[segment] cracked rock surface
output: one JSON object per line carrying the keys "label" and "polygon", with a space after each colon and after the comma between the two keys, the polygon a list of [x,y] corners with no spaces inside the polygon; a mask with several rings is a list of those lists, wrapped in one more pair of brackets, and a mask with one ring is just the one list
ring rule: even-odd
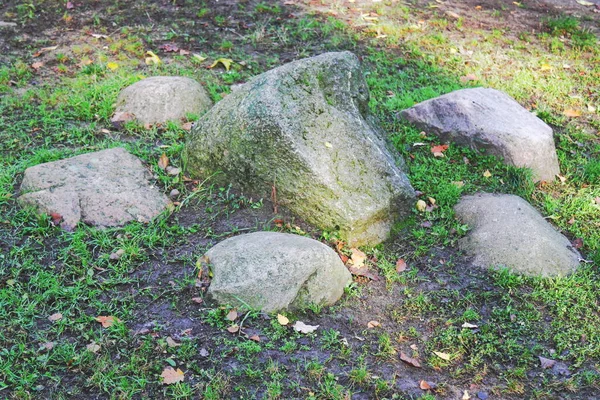
{"label": "cracked rock surface", "polygon": [[87,224],[99,227],[111,227],[123,225],[131,221],[148,222],[163,211],[170,203],[167,197],[151,184],[151,176],[140,160],[122,148],[113,148],[31,167],[25,171],[20,190],[19,204],[32,206],[42,213],[59,215],[62,219],[61,225],[64,229],[71,230],[81,221]]}

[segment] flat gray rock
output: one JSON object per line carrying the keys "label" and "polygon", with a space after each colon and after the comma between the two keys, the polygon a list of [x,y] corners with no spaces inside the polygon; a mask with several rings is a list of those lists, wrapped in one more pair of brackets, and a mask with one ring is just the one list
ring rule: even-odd
{"label": "flat gray rock", "polygon": [[306,221],[322,229],[340,232],[342,239],[352,245],[376,244],[388,238],[391,225],[400,216],[409,212],[414,202],[414,191],[402,169],[403,161],[387,149],[385,137],[369,114],[369,93],[358,58],[350,52],[329,53],[293,62],[259,75],[236,89],[213,107],[191,130],[186,146],[188,168],[192,175],[206,177],[222,172],[216,179],[225,184],[233,182],[235,186],[256,196],[269,198],[275,186],[278,201]]}
{"label": "flat gray rock", "polygon": [[560,171],[553,138],[553,132],[550,127],[506,94],[497,90],[484,88],[458,90],[436,98],[425,101],[401,112],[401,116],[423,131],[439,136],[444,142],[452,142],[486,152],[503,158],[508,165],[530,168],[536,181],[552,181]]}
{"label": "flat gray rock", "polygon": [[269,312],[281,310],[288,308],[304,307],[311,304],[331,305],[341,297],[347,284],[353,279],[335,251],[327,246],[315,240],[301,236],[274,232],[258,232],[232,237],[218,244],[209,250],[206,255],[213,274],[213,278],[207,293],[219,303],[237,305],[243,305],[243,301],[253,308]]}
{"label": "flat gray rock", "polygon": [[463,197],[455,207],[456,214],[462,222],[467,224],[473,229],[459,243],[459,247],[474,258],[474,264],[485,268],[503,266],[507,267],[518,273],[534,276],[564,276],[574,271],[579,266],[580,255],[565,236],[556,231],[542,216],[539,212],[523,199],[514,195],[482,193]]}
{"label": "flat gray rock", "polygon": [[117,100],[116,112],[111,120],[116,123],[134,120],[141,124],[163,124],[168,121],[179,122],[189,114],[202,115],[214,105],[208,94],[201,84],[190,78],[175,76],[159,76],[146,78],[133,84],[122,90]]}
{"label": "flat gray rock", "polygon": [[61,227],[72,231],[80,220],[93,226],[104,227],[121,226],[131,221],[148,222],[163,211],[170,203],[167,197],[150,183],[151,176],[138,158],[132,155],[122,148],[114,148],[29,167],[26,171],[20,188],[21,196],[17,199],[21,205],[32,205],[42,213],[60,215],[62,219]]}

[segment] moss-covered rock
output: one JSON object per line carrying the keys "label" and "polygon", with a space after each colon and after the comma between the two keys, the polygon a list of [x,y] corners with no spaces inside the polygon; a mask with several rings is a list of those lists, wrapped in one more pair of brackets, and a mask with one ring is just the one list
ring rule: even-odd
{"label": "moss-covered rock", "polygon": [[221,171],[220,179],[253,194],[268,198],[274,185],[277,190],[277,199],[306,221],[322,229],[339,231],[343,239],[354,245],[378,243],[386,239],[393,221],[412,206],[414,191],[402,169],[403,161],[388,150],[384,136],[368,112],[369,92],[357,57],[350,52],[326,53],[290,63],[255,77],[222,100],[196,124],[187,141],[186,152],[189,172],[195,176],[208,176]]}

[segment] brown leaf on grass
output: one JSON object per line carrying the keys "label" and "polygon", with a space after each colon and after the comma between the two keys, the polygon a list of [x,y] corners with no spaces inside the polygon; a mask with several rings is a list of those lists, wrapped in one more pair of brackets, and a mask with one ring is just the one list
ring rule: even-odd
{"label": "brown leaf on grass", "polygon": [[449,354],[441,352],[434,351],[433,353],[440,358],[446,361],[449,361],[451,357]]}
{"label": "brown leaf on grass", "polygon": [[366,254],[358,249],[356,248],[352,248],[351,251],[351,257],[352,265],[357,268],[361,268],[364,264],[364,263],[367,258]]}
{"label": "brown leaf on grass", "polygon": [[564,109],[563,115],[572,118],[580,117],[582,114],[580,110],[570,109],[566,109],[565,111]]}
{"label": "brown leaf on grass", "polygon": [[183,381],[184,379],[184,372],[179,369],[176,370],[171,367],[166,367],[161,374],[161,376],[163,379],[163,384],[167,384],[168,385]]}
{"label": "brown leaf on grass", "polygon": [[261,340],[259,336],[257,335],[252,335],[254,336],[250,336],[249,339],[250,340],[257,342],[260,342]]}
{"label": "brown leaf on grass", "polygon": [[37,71],[38,70],[43,66],[44,66],[44,63],[42,62],[36,62],[31,65],[31,66],[33,69]]}
{"label": "brown leaf on grass", "polygon": [[428,390],[432,389],[432,387],[427,381],[423,380],[421,380],[419,384],[420,388],[423,390]]}
{"label": "brown leaf on grass", "polygon": [[576,238],[576,239],[572,241],[572,245],[577,249],[581,249],[583,247],[584,243],[582,238]]}
{"label": "brown leaf on grass", "polygon": [[102,324],[102,327],[106,328],[111,327],[115,322],[119,322],[121,321],[117,318],[113,316],[99,316],[95,318],[96,321]]}
{"label": "brown leaf on grass", "polygon": [[51,221],[54,226],[58,226],[61,222],[63,218],[61,214],[57,213],[51,213],[50,215]]}
{"label": "brown leaf on grass", "polygon": [[233,325],[227,328],[228,333],[229,332],[233,334],[233,333],[237,333],[239,331],[240,327],[237,325]]}
{"label": "brown leaf on grass", "polygon": [[404,259],[401,258],[397,260],[396,265],[396,272],[400,273],[406,270],[407,268],[407,264]]}
{"label": "brown leaf on grass", "polygon": [[196,303],[199,304],[203,303],[203,299],[200,297],[193,297],[191,300]]}
{"label": "brown leaf on grass", "polygon": [[442,157],[444,156],[443,153],[445,151],[449,148],[449,145],[446,144],[442,145],[432,146],[430,150],[434,157]]}
{"label": "brown leaf on grass", "polygon": [[380,277],[375,273],[369,270],[367,266],[362,266],[361,268],[357,268],[351,265],[347,268],[352,275],[365,277],[371,280],[375,281],[379,281]]}
{"label": "brown leaf on grass", "polygon": [[544,369],[548,369],[553,367],[556,363],[556,361],[551,359],[549,359],[539,356],[540,364],[541,362],[541,367]]}
{"label": "brown leaf on grass", "polygon": [[193,124],[193,122],[185,122],[187,123],[182,124],[181,128],[186,131],[191,131]]}
{"label": "brown leaf on grass", "polygon": [[400,359],[404,362],[417,368],[421,368],[420,362],[416,359],[412,357],[409,356],[403,352],[401,352],[400,355]]}
{"label": "brown leaf on grass", "polygon": [[367,323],[367,327],[370,329],[381,326],[380,322],[376,321],[377,320],[372,320]]}
{"label": "brown leaf on grass", "polygon": [[49,320],[53,322],[60,320],[64,317],[63,316],[61,313],[56,313],[49,316],[48,319]]}
{"label": "brown leaf on grass", "polygon": [[181,343],[176,342],[172,337],[168,336],[166,339],[166,342],[169,347],[176,347],[181,346]]}
{"label": "brown leaf on grass", "polygon": [[238,314],[236,310],[234,309],[227,314],[225,318],[230,321],[234,321],[238,318]]}
{"label": "brown leaf on grass", "polygon": [[163,153],[160,157],[158,163],[158,167],[163,170],[165,170],[169,164],[169,160],[165,153]]}
{"label": "brown leaf on grass", "polygon": [[40,348],[40,351],[46,350],[47,351],[52,350],[55,344],[54,342],[45,342],[47,343],[43,343]]}
{"label": "brown leaf on grass", "polygon": [[172,43],[166,43],[158,47],[165,52],[178,52],[179,50],[178,46],[176,44]]}
{"label": "brown leaf on grass", "polygon": [[476,81],[479,79],[476,75],[472,74],[468,74],[466,75],[461,77],[460,79],[461,83],[465,83],[471,81]]}

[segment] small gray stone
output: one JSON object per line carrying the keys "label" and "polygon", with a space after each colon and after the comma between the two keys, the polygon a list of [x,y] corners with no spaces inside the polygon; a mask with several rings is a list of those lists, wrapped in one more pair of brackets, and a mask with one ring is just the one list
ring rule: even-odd
{"label": "small gray stone", "polygon": [[369,112],[369,92],[358,58],[350,52],[324,54],[290,63],[257,76],[228,95],[199,120],[188,136],[186,149],[189,171],[196,176],[208,177],[223,171],[215,178],[225,184],[231,183],[258,197],[270,197],[275,186],[278,202],[308,222],[322,229],[339,231],[342,239],[351,245],[376,244],[388,238],[392,222],[411,211],[415,197],[414,191],[402,169],[403,163],[396,152],[390,152],[386,146],[386,139]]}
{"label": "small gray stone", "polygon": [[560,171],[551,128],[505,93],[497,90],[484,88],[458,90],[436,98],[425,101],[401,112],[402,116],[420,129],[438,136],[444,141],[448,141],[478,149],[503,158],[508,165],[531,168],[535,180],[553,181]]}
{"label": "small gray stone", "polygon": [[174,167],[170,166],[167,166],[165,170],[168,175],[173,176],[178,176],[182,169]]}
{"label": "small gray stone", "polygon": [[170,198],[174,199],[178,197],[180,194],[179,190],[175,189],[173,189],[172,191],[171,189],[170,195],[169,193]]}
{"label": "small gray stone", "polygon": [[474,263],[485,268],[503,266],[510,268],[516,272],[534,276],[564,276],[574,271],[579,264],[580,255],[567,238],[554,229],[542,216],[539,212],[523,199],[514,195],[482,193],[463,197],[455,207],[456,214],[462,222],[473,228],[459,243],[459,247],[468,254],[474,256]]}
{"label": "small gray stone", "polygon": [[12,22],[0,21],[0,27],[17,27],[17,23]]}
{"label": "small gray stone", "polygon": [[174,76],[159,76],[157,77],[150,77],[137,82],[122,90],[117,100],[117,106],[112,121],[116,123],[131,120],[135,120],[141,124],[163,124],[168,121],[179,122],[188,114],[203,115],[213,104],[208,94],[201,84],[190,78]]}
{"label": "small gray stone", "polygon": [[210,249],[206,254],[213,273],[213,278],[207,293],[218,302],[237,305],[247,304],[254,308],[269,312],[285,309],[306,306],[312,303],[324,305],[331,305],[341,297],[345,286],[352,280],[351,275],[335,252],[327,246],[313,239],[296,235],[272,232],[258,232],[229,238]]}
{"label": "small gray stone", "polygon": [[64,229],[72,230],[80,220],[88,224],[100,227],[120,226],[132,220],[147,222],[162,212],[170,203],[166,196],[148,182],[151,177],[139,159],[122,148],[113,148],[31,167],[26,170],[21,185],[21,195],[18,200],[21,205],[32,205],[45,214],[59,214],[64,221],[60,224]]}

